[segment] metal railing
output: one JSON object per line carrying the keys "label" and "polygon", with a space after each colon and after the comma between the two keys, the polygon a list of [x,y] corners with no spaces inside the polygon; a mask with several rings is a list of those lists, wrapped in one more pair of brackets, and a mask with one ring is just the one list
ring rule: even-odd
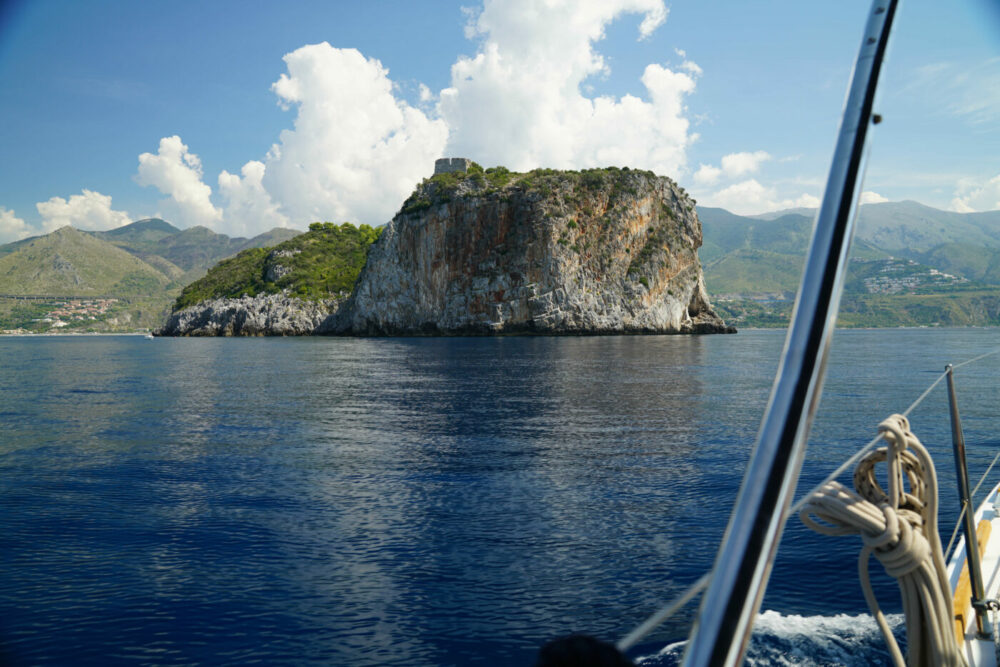
{"label": "metal railing", "polygon": [[826,361],[838,309],[861,188],[866,139],[873,115],[875,93],[898,0],[875,0],[869,12],[844,111],[826,187],[813,232],[802,279],[776,378],[755,446],[713,568],[710,582],[701,605],[683,662],[686,667],[740,664],[767,584],[800,470],[811,424],[821,393]]}
{"label": "metal railing", "polygon": [[[711,578],[711,572],[707,572],[685,590],[638,626],[616,644],[617,648],[622,651],[628,650],[694,599],[707,588]],[[908,416],[925,401],[936,387],[943,382],[948,383],[949,401],[957,416],[957,401],[954,396],[954,370],[974,363],[990,356],[1000,354],[1000,348],[996,348],[955,365],[949,364],[944,372],[934,379],[906,409],[902,414]],[[822,480],[801,496],[788,510],[789,515],[797,513],[814,493],[842,475],[881,442],[883,436],[879,435],[874,437]],[[956,524],[945,552],[946,559],[950,561],[952,548],[959,531],[965,523],[965,518],[975,513],[971,502],[1000,458],[1000,452],[998,452],[971,492],[967,494],[968,501],[964,501]],[[983,594],[975,592],[983,590],[981,584],[979,588],[973,588],[974,594],[984,612],[988,606]],[[956,454],[956,465],[966,469],[964,451],[964,435],[962,435],[962,455],[960,460]],[[974,525],[971,538],[965,537],[966,544],[977,544]],[[960,498],[963,484],[967,491],[967,480],[963,483],[959,472]],[[974,549],[975,559],[979,559],[978,549]],[[961,425],[959,419],[958,430],[961,435]],[[977,630],[982,626],[977,624]]]}
{"label": "metal railing", "polygon": [[981,638],[992,639],[992,630],[988,615],[974,514],[975,510],[971,505],[971,495],[969,489],[965,444],[955,390],[953,367],[950,363],[946,368],[950,420],[959,496],[962,508],[961,513],[964,520],[964,528],[966,559],[972,593],[972,605],[976,614],[977,635]]}

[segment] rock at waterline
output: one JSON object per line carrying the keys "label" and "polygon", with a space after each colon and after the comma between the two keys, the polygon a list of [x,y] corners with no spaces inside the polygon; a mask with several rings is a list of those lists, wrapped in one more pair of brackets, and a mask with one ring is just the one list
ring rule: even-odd
{"label": "rock at waterline", "polygon": [[693,200],[671,180],[648,172],[616,168],[575,171],[537,170],[519,175],[500,168],[486,170],[463,158],[439,159],[434,176],[420,184],[370,249],[351,296],[347,300],[309,301],[283,295],[236,299],[212,299],[174,313],[161,335],[289,335],[322,333],[356,335],[408,335],[684,333],[734,332],[711,310],[696,250],[703,239]]}

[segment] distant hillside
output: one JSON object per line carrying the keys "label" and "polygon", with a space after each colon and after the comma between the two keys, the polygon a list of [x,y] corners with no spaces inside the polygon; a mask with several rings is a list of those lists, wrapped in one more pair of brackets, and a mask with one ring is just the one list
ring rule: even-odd
{"label": "distant hillside", "polygon": [[93,236],[124,248],[133,253],[156,253],[157,242],[167,237],[179,234],[181,230],[160,218],[151,218],[134,222],[108,231],[90,232]]}
{"label": "distant hillside", "polygon": [[[904,201],[861,205],[859,213],[856,239],[865,241],[885,251],[892,252],[915,259],[911,254],[926,253],[943,244],[970,244],[980,247],[1000,248],[1000,211],[969,213],[960,213],[932,208],[913,201]],[[817,210],[800,208],[747,217],[743,219],[770,221],[791,214],[802,215],[812,221]],[[718,211],[723,209],[703,209]]]}
{"label": "distant hillside", "polygon": [[374,229],[366,224],[356,227],[350,224],[313,223],[307,232],[279,244],[270,249],[249,248],[215,266],[202,278],[185,287],[174,306],[174,311],[213,298],[249,296],[287,291],[297,296],[307,298],[327,298],[332,295],[350,292],[366,260],[368,248],[380,236],[381,228]]}
{"label": "distant hillside", "polygon": [[[165,221],[153,217],[103,232],[85,232],[66,227],[51,233],[0,246],[0,329],[11,330],[45,331],[59,328],[64,331],[126,331],[154,327],[160,323],[183,286],[204,275],[208,268],[244,249],[275,245],[301,234],[297,230],[275,229],[250,239],[229,237],[198,227],[182,231]],[[97,296],[113,298],[99,303],[85,300]],[[17,299],[11,295],[27,295],[52,298]]]}
{"label": "distant hillside", "polygon": [[148,261],[153,257],[161,258],[179,269],[185,276],[181,281],[189,282],[200,276],[219,261],[247,248],[272,246],[300,234],[298,230],[276,228],[250,239],[219,234],[203,226],[196,226],[181,231],[163,220],[153,218],[135,222],[117,229],[93,234],[125,249]]}
{"label": "distant hillside", "polygon": [[[911,202],[864,205],[861,210],[847,275],[840,325],[848,326],[880,326],[950,324],[1000,324],[992,297],[1000,297],[1000,212],[965,214],[942,211]],[[722,209],[703,207],[698,210],[703,226],[704,245],[701,252],[707,288],[726,318],[736,324],[766,326],[786,324],[799,281],[815,213],[804,209],[750,217],[736,215]]]}
{"label": "distant hillside", "polygon": [[946,243],[937,246],[929,251],[921,253],[912,253],[912,257],[920,262],[947,272],[961,275],[971,280],[991,284],[1000,285],[1000,248],[983,247],[965,243]]}
{"label": "distant hillside", "polygon": [[703,268],[707,290],[711,296],[733,297],[738,295],[753,296],[769,296],[773,298],[792,298],[797,290],[802,271],[804,256],[795,254],[786,254],[751,248],[738,248],[711,262],[704,263]]}
{"label": "distant hillside", "polygon": [[271,247],[295,237],[303,233],[300,229],[280,228],[276,227],[268,231],[246,240],[240,249],[244,249],[254,247]]}
{"label": "distant hillside", "polygon": [[68,226],[44,236],[31,239],[0,258],[0,293],[4,294],[113,295],[127,296],[141,294],[147,295],[162,292],[170,282],[170,278],[133,255],[107,242]]}

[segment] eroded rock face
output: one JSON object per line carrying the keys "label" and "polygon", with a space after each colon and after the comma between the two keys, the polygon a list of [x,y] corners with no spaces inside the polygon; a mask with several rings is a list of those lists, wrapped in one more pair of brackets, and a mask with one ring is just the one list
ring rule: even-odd
{"label": "eroded rock face", "polygon": [[299,250],[272,250],[268,255],[266,260],[265,281],[273,283],[292,272],[292,268],[286,265],[281,263],[282,259],[290,258],[302,251]]}
{"label": "eroded rock face", "polygon": [[612,169],[577,172],[535,171],[497,186],[489,174],[446,184],[431,179],[418,188],[372,248],[345,316],[357,335],[546,333],[551,334],[626,333],[709,333],[734,331],[714,313],[708,301],[697,251],[703,238],[692,200],[669,179],[644,172]]}
{"label": "eroded rock face", "polygon": [[338,316],[345,299],[332,299],[320,301],[305,300],[281,294],[209,300],[171,314],[166,323],[156,334],[163,336],[272,336],[305,335],[337,332],[344,327],[338,325]]}
{"label": "eroded rock face", "polygon": [[[696,251],[703,240],[693,201],[669,179],[646,172],[612,169],[568,173],[543,169],[521,175],[497,170],[470,172],[448,169],[421,184],[372,247],[350,298],[312,301],[279,295],[210,300],[172,314],[159,335],[304,335],[308,334],[387,335],[694,333],[734,332],[710,308]],[[275,251],[269,257],[268,280],[274,281],[285,268],[280,261],[286,257]]]}

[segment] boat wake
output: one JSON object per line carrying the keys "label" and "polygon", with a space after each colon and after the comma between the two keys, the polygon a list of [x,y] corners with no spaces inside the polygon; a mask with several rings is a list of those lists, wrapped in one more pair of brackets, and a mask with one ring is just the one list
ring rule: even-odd
{"label": "boat wake", "polygon": [[[782,614],[769,609],[758,616],[744,664],[749,666],[764,665],[807,667],[842,665],[846,667],[891,664],[878,628],[873,618],[868,615],[803,616]],[[654,667],[679,665],[687,642],[676,642],[665,647],[657,653],[636,658],[635,663],[644,667]],[[905,652],[903,615],[893,613],[886,618]]]}

